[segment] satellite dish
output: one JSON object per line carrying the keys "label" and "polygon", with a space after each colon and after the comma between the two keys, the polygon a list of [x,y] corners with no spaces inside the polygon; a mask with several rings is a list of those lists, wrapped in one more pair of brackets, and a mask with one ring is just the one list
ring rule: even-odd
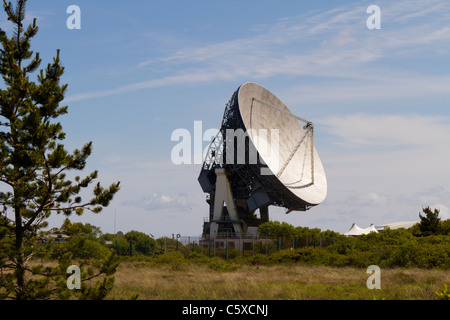
{"label": "satellite dish", "polygon": [[[207,201],[210,206],[210,221],[205,223],[203,233],[211,237],[236,235],[241,236],[257,232],[257,227],[260,223],[268,221],[268,207],[272,205],[284,207],[287,213],[294,211],[305,211],[323,202],[327,194],[327,181],[322,163],[313,143],[313,123],[295,115],[271,92],[258,84],[249,82],[242,85],[235,91],[226,106],[222,121],[221,129],[210,145],[198,179],[203,191],[208,194]],[[259,208],[260,218],[255,214]]]}

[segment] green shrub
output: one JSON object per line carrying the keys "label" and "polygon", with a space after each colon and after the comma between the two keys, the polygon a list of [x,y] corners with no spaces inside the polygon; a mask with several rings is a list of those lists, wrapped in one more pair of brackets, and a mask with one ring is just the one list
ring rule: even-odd
{"label": "green shrub", "polygon": [[324,259],[324,263],[329,266],[336,267],[343,267],[350,266],[351,264],[351,260],[350,262],[349,256],[341,254],[335,253],[328,253]]}
{"label": "green shrub", "polygon": [[373,252],[369,251],[361,251],[359,252],[354,252],[346,256],[346,261],[348,266],[350,266],[360,268],[366,268],[370,265],[377,264],[378,262]]}
{"label": "green shrub", "polygon": [[247,258],[247,262],[251,265],[268,265],[270,262],[270,260],[268,256],[263,254],[260,254],[258,253]]}
{"label": "green shrub", "polygon": [[450,251],[450,245],[444,246],[441,244],[434,244],[428,243],[426,244],[422,244],[414,249],[414,254],[412,257],[412,261],[415,266],[421,268],[425,268],[429,269],[436,268],[450,269],[450,259],[449,255]]}
{"label": "green shrub", "polygon": [[297,262],[300,258],[300,257],[297,253],[297,251],[302,249],[295,250],[285,249],[286,250],[281,250],[270,255],[270,260],[277,263],[293,263]]}
{"label": "green shrub", "polygon": [[191,252],[187,257],[187,259],[195,263],[202,264],[207,262],[209,258],[209,257],[203,254],[196,252]]}
{"label": "green shrub", "polygon": [[124,235],[124,237],[128,243],[132,242],[134,249],[135,249],[137,253],[144,254],[148,254],[154,251],[156,246],[156,241],[148,235],[142,232],[141,232],[133,230],[128,232]]}
{"label": "green shrub", "polygon": [[294,249],[296,250],[290,249],[282,250],[271,255],[270,256],[270,261],[277,263],[295,263],[316,264],[320,264],[327,260],[326,255],[327,257],[328,253],[325,249],[321,248],[305,247],[306,248]]}
{"label": "green shrub", "polygon": [[185,265],[187,264],[186,260],[184,256],[181,252],[177,251],[173,251],[171,252],[167,252],[158,256],[154,259],[154,263],[159,266],[162,266],[167,267],[173,270],[183,270]]}
{"label": "green shrub", "polygon": [[351,237],[347,238],[344,238],[326,248],[328,252],[337,253],[342,255],[346,255],[351,253],[354,252],[357,245],[357,242],[359,239]]}
{"label": "green shrub", "polygon": [[109,246],[114,249],[118,255],[127,256],[131,255],[130,254],[130,245],[127,240],[123,237],[117,237],[112,240],[112,245]]}
{"label": "green shrub", "polygon": [[445,235],[450,235],[450,219],[447,219],[439,222],[439,227],[438,229],[440,234]]}
{"label": "green shrub", "polygon": [[102,245],[97,241],[88,239],[86,236],[74,236],[70,237],[68,241],[58,244],[54,244],[54,248],[58,251],[61,250],[61,252],[67,251],[72,253],[72,257],[76,259],[102,259],[110,254],[110,249]]}
{"label": "green shrub", "polygon": [[438,296],[440,300],[450,300],[450,290],[447,285],[448,284],[445,284],[443,289],[439,291],[434,291],[437,296]]}
{"label": "green shrub", "polygon": [[216,271],[220,272],[231,271],[235,269],[236,267],[234,264],[230,263],[223,259],[218,257],[213,257],[209,259],[208,263],[208,267],[213,270]]}

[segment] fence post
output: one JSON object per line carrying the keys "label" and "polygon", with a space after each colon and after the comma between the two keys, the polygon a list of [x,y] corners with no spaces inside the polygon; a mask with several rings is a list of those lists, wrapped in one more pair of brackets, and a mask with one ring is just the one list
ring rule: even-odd
{"label": "fence post", "polygon": [[228,260],[228,238],[226,238],[226,260]]}
{"label": "fence post", "polygon": [[241,238],[239,238],[238,247],[239,252],[238,256],[242,255],[241,254]]}

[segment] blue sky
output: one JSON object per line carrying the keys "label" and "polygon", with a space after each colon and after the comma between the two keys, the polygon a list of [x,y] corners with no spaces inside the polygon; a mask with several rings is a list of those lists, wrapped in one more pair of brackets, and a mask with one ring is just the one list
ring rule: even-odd
{"label": "blue sky", "polygon": [[[92,139],[95,147],[86,171],[99,169],[101,183],[106,184],[121,180],[122,189],[112,204],[97,216],[88,212],[82,217],[73,217],[74,221],[88,222],[98,226],[105,232],[137,230],[157,236],[176,234],[199,235],[208,210],[204,195],[197,181],[200,164],[173,165],[170,151],[178,143],[170,140],[172,132],[182,127],[193,133],[194,121],[202,121],[203,130],[219,127],[226,102],[239,85],[248,81],[257,82],[276,94],[295,114],[315,123],[315,143],[327,173],[329,187],[327,201],[306,212],[294,212],[288,215],[278,208],[270,208],[271,219],[299,225],[346,232],[354,222],[363,227],[399,221],[416,221],[423,206],[439,207],[443,218],[450,218],[450,170],[448,164],[450,157],[450,5],[448,1],[207,1],[143,1],[29,0],[27,18],[36,17],[40,30],[32,44],[32,49],[40,52],[44,67],[60,48],[65,72],[63,81],[70,85],[65,99],[70,111],[61,121],[67,134],[66,147],[71,150]],[[377,4],[381,10],[381,30],[369,30],[366,26],[367,6]],[[69,30],[66,26],[68,5],[77,4],[81,10],[81,30]],[[59,227],[64,217],[53,216],[49,221]],[[0,27],[7,31],[9,27],[2,13]]]}

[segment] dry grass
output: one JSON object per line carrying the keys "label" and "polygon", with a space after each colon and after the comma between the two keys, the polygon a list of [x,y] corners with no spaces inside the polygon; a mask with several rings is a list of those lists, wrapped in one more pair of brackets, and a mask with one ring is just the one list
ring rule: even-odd
{"label": "dry grass", "polygon": [[441,270],[405,269],[381,269],[381,290],[371,290],[366,287],[366,282],[369,276],[365,270],[353,268],[337,268],[321,266],[284,265],[272,266],[240,266],[230,271],[220,272],[212,270],[205,265],[189,264],[175,269],[168,266],[159,267],[143,262],[124,262],[119,267],[115,277],[115,287],[110,298],[125,299],[137,294],[139,299],[152,300],[156,299],[173,300],[220,300],[224,299],[239,300],[253,299],[258,300],[267,299],[271,300],[314,299],[437,299],[434,291],[443,288],[444,284],[450,283],[450,272]]}

